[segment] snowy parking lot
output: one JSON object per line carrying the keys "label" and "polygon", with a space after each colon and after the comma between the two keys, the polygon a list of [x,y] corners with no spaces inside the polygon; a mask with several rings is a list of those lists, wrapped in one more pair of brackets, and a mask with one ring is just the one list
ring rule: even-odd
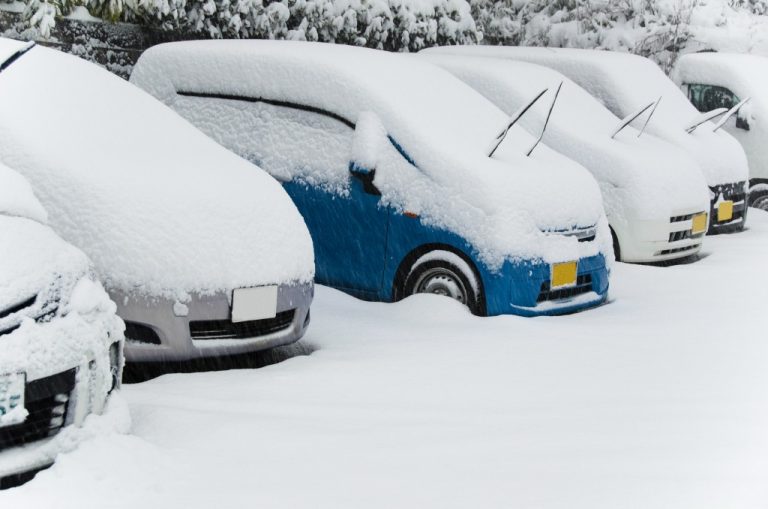
{"label": "snowy parking lot", "polygon": [[260,369],[166,375],[144,383],[126,385],[103,417],[91,417],[82,432],[93,435],[26,486],[0,493],[0,508],[252,508],[504,507],[525,508],[764,508],[768,503],[768,347],[765,323],[768,298],[768,214],[753,209],[745,233],[708,238],[697,262],[669,267],[614,265],[609,304],[571,316],[528,319],[511,316],[478,319],[450,299],[420,295],[395,304],[365,303],[328,288],[318,287],[309,330],[303,341],[315,351]]}

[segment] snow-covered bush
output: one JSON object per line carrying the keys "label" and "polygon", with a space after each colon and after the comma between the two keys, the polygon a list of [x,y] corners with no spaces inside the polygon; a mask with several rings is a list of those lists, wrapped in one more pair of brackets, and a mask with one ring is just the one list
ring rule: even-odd
{"label": "snow-covered bush", "polygon": [[25,16],[43,37],[48,37],[56,17],[70,14],[78,5],[85,5],[92,14],[109,21],[124,20],[149,26],[212,38],[248,38],[287,39],[330,42],[364,46],[396,51],[415,51],[433,45],[477,43],[478,35],[468,1],[462,0],[163,0],[27,0]]}
{"label": "snow-covered bush", "polygon": [[652,57],[665,67],[669,65],[670,56],[677,53],[690,36],[689,21],[698,0],[558,0],[554,1],[536,0],[525,2],[514,0],[472,0],[472,12],[485,43],[492,44],[595,48],[629,51]]}

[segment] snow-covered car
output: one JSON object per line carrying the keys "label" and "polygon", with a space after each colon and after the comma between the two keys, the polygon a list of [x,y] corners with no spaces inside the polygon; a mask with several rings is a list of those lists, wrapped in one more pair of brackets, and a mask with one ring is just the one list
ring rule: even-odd
{"label": "snow-covered car", "polygon": [[531,63],[480,57],[470,57],[421,52],[418,56],[444,68],[474,88],[510,115],[514,115],[534,97],[546,90],[546,94],[520,117],[519,123],[534,135],[547,123],[543,140],[552,148],[585,166],[595,177],[600,185],[607,216],[614,235],[614,252],[618,260],[632,262],[652,262],[687,257],[699,251],[707,229],[708,197],[707,185],[695,162],[679,149],[647,133],[643,134],[625,124],[579,86],[557,71]]}
{"label": "snow-covered car", "polygon": [[703,113],[715,110],[725,111],[722,118],[717,118],[715,122],[739,141],[747,154],[750,172],[750,183],[749,204],[768,211],[768,114],[768,58],[756,55],[707,52],[681,55],[671,76],[682,89],[696,109]]}
{"label": "snow-covered car", "polygon": [[58,450],[51,442],[67,426],[82,424],[86,416],[103,410],[109,393],[119,385],[122,367],[123,325],[115,313],[116,307],[99,283],[93,279],[88,258],[84,253],[58,237],[47,224],[47,213],[34,195],[27,181],[0,162],[0,490],[21,483],[52,463]]}
{"label": "snow-covered car", "polygon": [[608,288],[607,258],[612,258],[611,239],[597,184],[584,168],[542,145],[528,158],[520,150],[521,142],[529,152],[537,141],[517,125],[508,130],[509,117],[461,81],[435,66],[382,51],[337,45],[283,41],[202,41],[157,45],[142,54],[130,80],[153,94],[216,140],[261,167],[281,181],[305,218],[315,244],[317,280],[365,299],[391,301],[419,292],[449,296],[467,305],[474,314],[557,314],[591,307],[605,301]]}
{"label": "snow-covered car", "polygon": [[749,173],[746,155],[737,140],[721,129],[715,131],[715,125],[693,107],[681,91],[654,62],[646,58],[626,53],[568,48],[466,46],[440,48],[433,50],[456,54],[482,56],[526,61],[550,67],[567,76],[596,98],[617,117],[629,119],[643,111],[635,120],[635,125],[683,150],[697,162],[710,189],[710,222],[708,234],[743,230],[747,214],[747,198]]}
{"label": "snow-covered car", "polygon": [[126,323],[126,356],[129,361],[183,360],[255,351],[297,341],[308,326],[314,271],[311,237],[298,211],[282,188],[269,175],[209,139],[167,107],[133,85],[84,60],[50,49],[0,38],[0,158],[26,177],[52,217],[51,225],[65,239],[84,251],[92,259],[97,273]]}

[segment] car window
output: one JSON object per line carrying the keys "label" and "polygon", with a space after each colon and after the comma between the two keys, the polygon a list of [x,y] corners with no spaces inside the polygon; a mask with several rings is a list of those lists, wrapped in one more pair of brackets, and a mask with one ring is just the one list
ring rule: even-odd
{"label": "car window", "polygon": [[348,181],[348,166],[352,150],[354,130],[349,122],[330,113],[325,113],[320,110],[284,103],[227,97],[180,94],[173,107],[204,132],[229,149],[259,166],[280,180],[285,181],[300,179],[310,184],[338,190],[344,189]]}
{"label": "car window", "polygon": [[740,99],[728,89],[720,86],[700,84],[688,84],[688,95],[691,102],[699,111],[706,112],[721,108],[729,109],[738,104]]}

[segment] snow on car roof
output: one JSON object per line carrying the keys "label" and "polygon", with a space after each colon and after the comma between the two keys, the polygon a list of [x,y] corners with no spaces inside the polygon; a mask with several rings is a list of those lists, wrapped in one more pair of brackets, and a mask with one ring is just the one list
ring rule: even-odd
{"label": "snow on car roof", "polygon": [[564,74],[595,97],[617,116],[623,118],[635,112],[640,108],[661,97],[653,117],[646,127],[647,131],[684,149],[699,165],[710,185],[743,181],[749,177],[746,156],[738,141],[724,131],[712,132],[714,124],[710,123],[696,130],[692,136],[684,130],[700,115],[681,91],[654,62],[646,58],[628,53],[570,48],[477,46],[451,46],[429,49],[424,51],[514,59],[547,66]]}
{"label": "snow on car roof", "polygon": [[471,85],[507,112],[515,112],[540,91],[548,87],[549,92],[521,118],[520,123],[530,130],[538,131],[544,123],[556,88],[562,84],[544,139],[553,148],[583,164],[603,183],[610,183],[609,189],[623,188],[631,191],[620,204],[605,202],[609,217],[615,214],[652,218],[672,215],[673,210],[707,203],[706,185],[696,164],[680,150],[645,132],[640,138],[636,129],[628,126],[612,140],[611,135],[621,121],[592,96],[568,78],[555,70],[535,64],[504,59],[450,55],[426,52],[419,56],[447,69]]}
{"label": "snow on car roof", "polygon": [[[146,51],[131,78],[147,85],[152,62],[173,67],[162,74],[173,84],[173,89],[162,91],[172,95],[177,91],[215,93],[265,99],[290,101],[332,112],[355,124],[361,112],[374,111],[381,117],[388,131],[397,139],[411,138],[410,131],[418,131],[419,136],[429,135],[434,140],[458,152],[466,150],[476,152],[485,150],[507,121],[507,116],[478,94],[468,93],[468,87],[436,67],[426,66],[397,54],[360,48],[320,43],[315,44],[278,41],[191,41],[154,46]],[[450,103],[450,98],[462,98],[458,103]],[[440,87],[428,85],[438,82]]]}
{"label": "snow on car roof", "polygon": [[666,121],[670,119],[681,127],[696,116],[698,112],[685,98],[681,91],[667,78],[656,64],[647,58],[627,53],[569,48],[468,46],[459,48],[447,47],[434,50],[503,58],[507,57],[532,63],[545,65],[561,72],[586,89],[616,115],[623,117],[663,95],[665,100],[660,105],[655,114],[657,120],[664,116]]}
{"label": "snow on car roof", "polygon": [[259,284],[310,280],[313,276],[313,251],[310,237],[298,211],[278,183],[262,171],[216,144],[162,104],[132,85],[102,69],[76,57],[36,46],[0,74],[0,160],[26,176],[51,215],[51,224],[62,237],[86,251],[107,287],[134,293],[186,299],[188,292],[206,293]]}
{"label": "snow on car roof", "polygon": [[405,150],[421,172],[418,182],[390,182],[394,175],[376,175],[386,202],[398,208],[418,211],[424,221],[467,237],[488,264],[496,265],[507,256],[552,259],[574,256],[576,246],[546,249],[540,231],[596,224],[603,213],[598,187],[583,168],[542,145],[531,158],[524,157],[518,146],[531,146],[535,139],[519,127],[514,129],[515,149],[502,150],[498,159],[487,158],[488,148],[510,118],[493,104],[447,72],[416,57],[350,46],[288,41],[194,41],[157,45],[142,54],[130,80],[170,105],[178,98],[177,92],[258,98],[323,109],[353,124],[366,112],[376,112],[388,134]]}
{"label": "snow on car roof", "polygon": [[0,215],[5,215],[23,217],[42,223],[47,223],[47,213],[42,205],[35,196],[30,185],[26,179],[0,162]]}
{"label": "snow on car roof", "polygon": [[768,58],[758,55],[710,52],[682,55],[677,61],[673,76],[678,83],[697,83],[717,85],[732,88],[738,88],[732,92],[745,96],[739,99],[745,99],[748,95],[758,102],[763,100],[762,94],[768,87]]}

